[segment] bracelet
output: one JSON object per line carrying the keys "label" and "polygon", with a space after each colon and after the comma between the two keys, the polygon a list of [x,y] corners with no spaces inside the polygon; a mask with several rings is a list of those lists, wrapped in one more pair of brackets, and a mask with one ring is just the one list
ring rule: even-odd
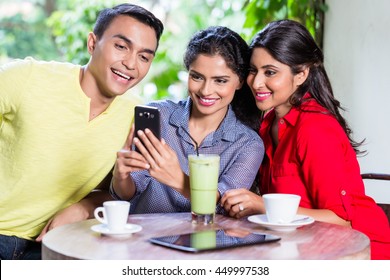
{"label": "bracelet", "polygon": [[113,179],[111,179],[109,190],[109,194],[112,195],[110,196],[116,200],[122,200],[119,196],[115,191],[113,187]]}

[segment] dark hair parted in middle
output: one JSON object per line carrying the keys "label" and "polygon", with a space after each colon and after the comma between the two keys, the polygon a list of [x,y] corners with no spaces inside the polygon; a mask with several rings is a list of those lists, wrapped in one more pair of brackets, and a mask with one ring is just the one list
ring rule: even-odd
{"label": "dark hair parted in middle", "polygon": [[184,64],[187,70],[189,70],[191,64],[196,60],[199,55],[207,55],[211,56],[220,55],[225,61],[227,65],[239,78],[243,85],[241,89],[237,90],[231,104],[234,112],[239,120],[246,125],[257,131],[258,131],[259,127],[261,113],[257,108],[254,98],[250,90],[245,81],[248,73],[250,54],[249,47],[239,34],[226,27],[220,26],[212,26],[208,28],[197,32],[189,41],[184,57]]}

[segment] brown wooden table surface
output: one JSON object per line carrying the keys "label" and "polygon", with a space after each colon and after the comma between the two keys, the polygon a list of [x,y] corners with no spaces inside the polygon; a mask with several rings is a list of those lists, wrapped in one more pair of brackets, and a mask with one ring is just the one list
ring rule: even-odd
{"label": "brown wooden table surface", "polygon": [[[216,214],[216,222],[210,226],[201,226],[191,224],[191,213],[160,213],[158,214],[138,214],[129,216],[129,223],[141,225],[143,230],[123,238],[118,238],[102,235],[91,230],[92,225],[98,224],[97,220],[93,219],[58,227],[47,233],[43,240],[42,249],[42,259],[99,259],[104,260],[115,259],[119,260],[134,259],[138,260],[147,259],[164,259],[168,260],[205,259],[223,260],[228,259],[232,260],[257,259],[271,260],[276,259],[313,259],[317,260],[326,259],[370,259],[370,241],[364,234],[350,228],[319,222],[304,226],[290,232],[281,232],[268,230],[260,225],[250,222],[245,218],[239,220]],[[152,237],[193,232],[207,228],[238,228],[250,230],[256,232],[262,232],[280,236],[282,240],[272,243],[197,253],[184,252],[152,244],[147,240]]]}

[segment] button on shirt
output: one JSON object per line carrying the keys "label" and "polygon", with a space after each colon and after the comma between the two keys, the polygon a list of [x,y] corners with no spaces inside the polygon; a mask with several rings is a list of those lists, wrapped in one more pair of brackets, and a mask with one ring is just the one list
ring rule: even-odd
{"label": "button on shirt", "polygon": [[390,231],[387,218],[381,209],[376,204],[373,199],[365,195],[364,187],[360,172],[360,168],[354,151],[345,132],[335,118],[324,108],[317,103],[310,95],[306,94],[306,99],[300,107],[293,107],[279,122],[278,138],[279,142],[277,148],[274,148],[270,132],[275,115],[274,109],[265,116],[261,126],[260,133],[266,148],[266,154],[260,170],[260,190],[262,194],[269,193],[289,193],[301,195],[300,207],[318,209],[329,209],[343,219],[351,222],[352,227],[366,234],[371,240],[371,250],[373,258],[390,258]]}
{"label": "button on shirt", "polygon": [[[264,148],[262,140],[255,131],[241,123],[236,117],[230,105],[227,114],[225,118],[217,130],[209,134],[199,146],[199,152],[205,154],[216,154],[220,155],[220,168],[219,175],[218,190],[221,196],[229,189],[244,188],[249,189],[255,178],[264,155]],[[136,192],[134,196],[130,201],[131,205],[130,213],[186,212],[191,210],[190,201],[177,191],[166,185],[159,182],[152,177],[147,170],[143,171],[133,172],[131,175],[134,181],[136,188]],[[189,154],[196,154],[195,146],[190,137],[188,125],[192,101],[188,98],[177,103],[170,101],[161,101],[148,104],[150,106],[158,107],[161,115],[161,136],[167,143],[177,154],[182,171],[187,175],[189,174],[188,157]],[[216,209],[217,214],[225,211],[218,205]]]}
{"label": "button on shirt", "polygon": [[300,206],[308,208],[329,209],[333,211],[344,219],[349,220],[350,216],[344,204],[342,195],[349,189],[353,193],[364,195],[364,189],[355,153],[344,131],[335,118],[307,94],[307,101],[298,108],[293,107],[278,123],[278,138],[279,144],[275,150],[270,133],[275,115],[275,111],[270,111],[265,117],[262,123],[260,134],[264,140],[266,148],[266,154],[261,169],[261,194],[274,192],[285,193],[294,193],[301,196]]}

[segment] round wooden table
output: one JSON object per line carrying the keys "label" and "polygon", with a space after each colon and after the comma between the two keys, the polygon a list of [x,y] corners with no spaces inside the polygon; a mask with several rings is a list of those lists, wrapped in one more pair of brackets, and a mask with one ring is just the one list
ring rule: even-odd
{"label": "round wooden table", "polygon": [[[99,234],[91,230],[91,226],[98,224],[97,220],[93,219],[57,227],[46,234],[42,243],[42,259],[93,259],[108,260],[112,259],[121,260],[134,259],[138,260],[149,259],[184,260],[188,259],[239,260],[249,259],[280,260],[297,259],[301,260],[308,259],[321,260],[328,259],[332,260],[341,259],[370,259],[370,242],[367,236],[353,229],[332,224],[317,222],[301,227],[289,232],[281,232],[268,230],[260,225],[250,222],[245,218],[239,220],[216,214],[216,221],[212,226],[195,225],[191,224],[191,213],[160,213],[158,214],[138,214],[129,216],[129,223],[141,225],[143,230],[126,237],[118,238]],[[190,253],[167,248],[150,243],[147,239],[154,237],[199,231],[208,228],[223,229],[230,228],[238,228],[281,236],[281,241],[272,243],[197,253]]]}

